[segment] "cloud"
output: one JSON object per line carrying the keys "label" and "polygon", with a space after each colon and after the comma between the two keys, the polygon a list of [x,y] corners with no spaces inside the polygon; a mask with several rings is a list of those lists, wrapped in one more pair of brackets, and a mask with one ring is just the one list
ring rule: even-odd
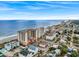
{"label": "cloud", "polygon": [[8,4],[10,3],[7,2],[0,1],[0,10],[1,12],[4,11],[16,10],[17,9],[10,7],[13,6]]}
{"label": "cloud", "polygon": [[3,11],[7,11],[14,10],[16,9],[5,7],[0,7],[0,12],[2,10]]}
{"label": "cloud", "polygon": [[46,1],[42,3],[38,2],[37,4],[45,7],[46,6],[49,8],[55,9],[53,8],[59,8],[61,9],[64,8],[62,9],[67,8],[69,7],[59,4],[56,4],[55,0],[54,2],[48,1]]}
{"label": "cloud", "polygon": [[31,9],[31,10],[35,10],[46,9],[44,7],[32,6],[24,6],[24,8]]}
{"label": "cloud", "polygon": [[79,1],[45,1],[45,3],[49,4],[47,5],[53,8],[56,7],[60,9],[77,9],[78,6],[79,8]]}
{"label": "cloud", "polygon": [[62,1],[60,2],[57,3],[64,4],[79,4],[79,1]]}
{"label": "cloud", "polygon": [[79,4],[79,1],[46,1],[46,3],[51,4]]}
{"label": "cloud", "polygon": [[[37,1],[39,2],[33,2],[29,1],[31,2],[0,2],[0,19],[6,19],[4,20],[8,19],[6,20],[16,19],[20,20],[21,19],[25,19],[23,20],[28,19],[28,20],[31,19],[35,19],[33,20],[40,19],[66,19],[70,18],[73,19],[77,19],[78,18],[79,20],[79,15],[78,17],[79,13],[78,15],[79,11],[78,12],[79,8],[77,5],[77,7],[73,7],[75,3],[76,5],[76,2],[70,2],[72,3],[68,2],[53,2],[47,1],[43,2],[45,1],[41,2]],[[63,5],[66,4],[70,4],[68,3],[72,4],[73,3],[72,7],[68,6],[69,5]]]}
{"label": "cloud", "polygon": [[[56,4],[56,3],[67,3],[67,2],[51,2],[51,1],[39,2],[40,1],[30,2],[30,1],[24,2],[24,1],[23,2],[22,1],[17,2],[17,1],[13,1],[13,2],[10,1],[10,2],[2,2],[0,3],[1,6],[0,6],[0,10],[19,10],[20,11],[20,10],[24,10],[25,11],[25,10],[42,10],[42,9],[65,9],[65,8],[67,9],[67,8],[71,8],[67,6],[61,5],[61,4]],[[69,3],[69,2],[68,3]]]}
{"label": "cloud", "polygon": [[61,14],[59,15],[46,15],[48,16],[44,15],[43,16],[39,15],[35,15],[37,16],[33,15],[32,16],[26,15],[24,15],[20,16],[22,15],[18,15],[16,16],[17,15],[10,17],[11,16],[4,17],[0,17],[0,20],[52,20],[61,19],[59,20],[68,19],[79,19],[79,14],[75,14],[71,15],[72,14],[65,14],[67,15],[63,14],[65,15]]}

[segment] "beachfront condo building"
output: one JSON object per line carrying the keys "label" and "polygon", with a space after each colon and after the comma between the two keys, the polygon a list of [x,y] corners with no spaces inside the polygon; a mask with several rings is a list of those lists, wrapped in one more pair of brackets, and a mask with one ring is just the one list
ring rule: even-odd
{"label": "beachfront condo building", "polygon": [[32,44],[34,42],[36,42],[38,38],[40,38],[44,33],[45,32],[43,26],[42,28],[30,29],[19,31],[18,32],[18,39],[21,44],[27,46],[25,45]]}
{"label": "beachfront condo building", "polygon": [[45,31],[45,28],[43,27],[39,28],[37,28],[36,31],[36,35],[37,39],[44,35]]}
{"label": "beachfront condo building", "polygon": [[33,39],[34,41],[36,36],[34,35],[36,34],[35,29],[30,29],[28,30],[23,30],[18,32],[18,38],[19,42],[23,45],[26,45],[33,42]]}

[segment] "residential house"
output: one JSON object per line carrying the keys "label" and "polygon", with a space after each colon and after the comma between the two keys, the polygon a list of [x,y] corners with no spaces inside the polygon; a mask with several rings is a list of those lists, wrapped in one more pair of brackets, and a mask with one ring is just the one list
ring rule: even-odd
{"label": "residential house", "polygon": [[38,51],[38,47],[31,45],[29,45],[28,48],[24,48],[19,54],[20,57],[31,57],[35,55]]}
{"label": "residential house", "polygon": [[56,49],[55,51],[56,55],[60,55],[61,51],[60,49]]}
{"label": "residential house", "polygon": [[39,44],[39,47],[44,48],[46,48],[48,46],[47,42],[39,42],[38,46]]}
{"label": "residential house", "polygon": [[46,40],[52,40],[56,37],[57,33],[52,33],[54,32],[50,33],[47,35],[46,36]]}
{"label": "residential house", "polygon": [[10,50],[12,49],[11,42],[9,43],[5,43],[4,46],[5,44],[4,48],[9,51]]}
{"label": "residential house", "polygon": [[56,48],[58,48],[59,45],[55,44],[51,47]]}
{"label": "residential house", "polygon": [[38,47],[32,45],[31,44],[28,48],[29,51],[34,53],[35,55],[38,51]]}

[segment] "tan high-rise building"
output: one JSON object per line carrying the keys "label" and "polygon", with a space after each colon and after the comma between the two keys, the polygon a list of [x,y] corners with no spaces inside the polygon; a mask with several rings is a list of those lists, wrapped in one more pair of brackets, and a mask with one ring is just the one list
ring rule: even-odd
{"label": "tan high-rise building", "polygon": [[36,41],[36,29],[29,29],[27,30],[23,30],[18,32],[18,39],[21,44],[26,45],[35,41]]}
{"label": "tan high-rise building", "polygon": [[[18,40],[21,44],[25,45],[27,44],[27,36],[27,32],[22,31],[18,31]],[[26,43],[26,44],[25,44],[25,43]]]}
{"label": "tan high-rise building", "polygon": [[36,31],[36,37],[39,38],[44,35],[45,31],[45,28],[43,27],[39,28],[37,28]]}
{"label": "tan high-rise building", "polygon": [[45,32],[43,26],[42,28],[32,29],[25,30],[19,31],[18,32],[18,38],[19,42],[23,45],[27,45],[31,43],[36,42],[38,38],[40,38],[44,33]]}

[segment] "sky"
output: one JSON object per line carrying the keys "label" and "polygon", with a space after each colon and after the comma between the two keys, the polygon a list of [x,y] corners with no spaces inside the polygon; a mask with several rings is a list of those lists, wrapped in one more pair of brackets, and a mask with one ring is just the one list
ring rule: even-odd
{"label": "sky", "polygon": [[48,20],[51,19],[49,20],[56,19],[79,19],[79,1],[0,1],[0,20]]}

